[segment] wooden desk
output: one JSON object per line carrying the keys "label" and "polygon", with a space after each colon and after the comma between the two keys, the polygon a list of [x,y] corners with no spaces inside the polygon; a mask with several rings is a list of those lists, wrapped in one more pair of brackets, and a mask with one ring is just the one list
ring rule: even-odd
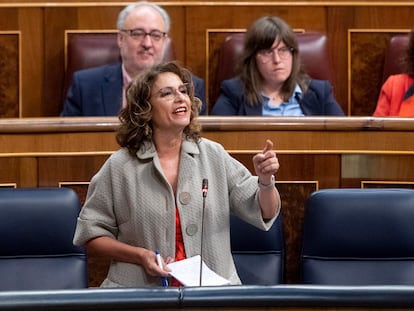
{"label": "wooden desk", "polygon": [[[265,140],[269,138],[273,140],[282,167],[277,176],[277,183],[282,199],[287,254],[286,261],[286,283],[296,283],[299,279],[298,264],[305,202],[311,192],[323,188],[358,187],[414,187],[414,118],[333,117],[300,117],[296,118],[248,117],[201,117],[203,136],[221,143],[230,153],[252,170],[251,157],[263,148]],[[118,124],[117,118],[113,117],[103,118],[60,118],[0,119],[0,186],[32,187],[65,186],[75,188],[82,201],[86,194],[88,182],[111,153],[118,149],[114,133]],[[92,256],[90,259],[91,271],[101,271],[91,274],[91,285],[98,285],[105,272],[106,266]]]}

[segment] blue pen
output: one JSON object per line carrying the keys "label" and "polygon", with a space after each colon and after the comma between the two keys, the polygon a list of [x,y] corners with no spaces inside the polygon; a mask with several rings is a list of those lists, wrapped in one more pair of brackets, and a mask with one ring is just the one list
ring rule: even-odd
{"label": "blue pen", "polygon": [[[162,270],[163,268],[161,257],[159,250],[156,250],[155,253],[156,253],[156,257],[158,265]],[[162,282],[162,286],[165,287],[169,286],[168,285],[168,281],[166,277],[161,277]]]}

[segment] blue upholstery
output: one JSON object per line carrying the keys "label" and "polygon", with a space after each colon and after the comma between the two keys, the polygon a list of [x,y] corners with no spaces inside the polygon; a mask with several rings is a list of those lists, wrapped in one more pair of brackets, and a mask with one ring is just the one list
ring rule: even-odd
{"label": "blue upholstery", "polygon": [[301,259],[302,281],[306,284],[347,285],[414,285],[414,190],[406,189],[347,189],[327,189],[314,192],[307,203],[305,212],[303,240]]}
{"label": "blue upholstery", "polygon": [[77,219],[80,209],[80,203],[78,197],[74,191],[68,188],[25,188],[17,189],[0,189],[0,290],[34,290],[86,288],[88,283],[87,276],[87,264],[85,249],[73,245],[72,241]]}
{"label": "blue upholstery", "polygon": [[277,285],[275,286],[238,286],[216,287],[186,287],[182,288],[181,302],[181,309],[200,310],[207,307],[211,310],[244,310],[302,310],[347,310],[352,311],[371,310],[382,310],[387,307],[394,311],[399,308],[414,308],[414,286],[320,286],[298,285]]}
{"label": "blue upholstery", "polygon": [[274,285],[283,283],[284,261],[285,252],[284,249],[284,239],[282,227],[282,217],[281,213],[269,231],[263,231],[245,222],[234,216],[231,216],[231,245],[233,257],[236,267],[238,273],[243,285]]}

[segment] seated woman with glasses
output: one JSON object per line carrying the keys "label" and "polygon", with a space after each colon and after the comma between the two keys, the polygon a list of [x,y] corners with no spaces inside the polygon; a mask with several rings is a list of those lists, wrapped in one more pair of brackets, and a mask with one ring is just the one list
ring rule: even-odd
{"label": "seated woman with glasses", "polygon": [[327,81],[312,79],[303,72],[296,37],[291,27],[278,17],[262,17],[254,22],[246,32],[243,52],[240,61],[238,77],[223,81],[220,90],[220,94],[212,110],[212,115],[284,116],[331,115],[343,116],[345,114],[333,96],[331,84]]}

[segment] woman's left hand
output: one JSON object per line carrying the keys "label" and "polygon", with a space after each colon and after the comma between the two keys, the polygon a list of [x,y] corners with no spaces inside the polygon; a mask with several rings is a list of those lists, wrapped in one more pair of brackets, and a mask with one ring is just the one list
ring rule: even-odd
{"label": "woman's left hand", "polygon": [[276,154],[273,150],[273,142],[267,138],[266,144],[262,152],[256,154],[253,158],[253,163],[256,174],[259,178],[260,183],[265,184],[270,184],[272,175],[274,175],[279,169],[280,165]]}

